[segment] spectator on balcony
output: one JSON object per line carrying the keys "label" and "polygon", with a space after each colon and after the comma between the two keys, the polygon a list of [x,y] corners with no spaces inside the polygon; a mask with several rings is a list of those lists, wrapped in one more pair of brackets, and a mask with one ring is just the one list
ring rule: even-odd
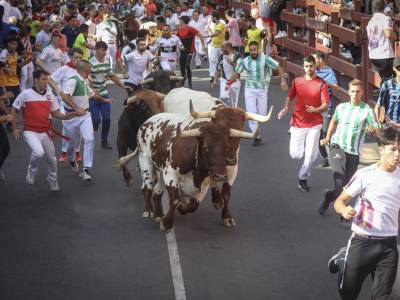
{"label": "spectator on balcony", "polygon": [[381,78],[381,83],[393,77],[393,71],[392,66],[394,55],[393,43],[396,39],[396,35],[393,29],[393,23],[390,17],[386,16],[383,12],[385,7],[385,0],[373,0],[373,7],[374,13],[367,26],[367,32],[369,43],[368,47],[369,51],[369,56],[371,63],[376,71],[378,72]]}

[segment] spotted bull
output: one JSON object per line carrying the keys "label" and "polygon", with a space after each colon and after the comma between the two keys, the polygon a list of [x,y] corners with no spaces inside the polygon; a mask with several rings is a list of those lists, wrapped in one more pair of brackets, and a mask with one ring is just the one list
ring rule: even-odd
{"label": "spotted bull", "polygon": [[[224,125],[219,125],[204,119],[194,119],[189,116],[165,113],[161,113],[153,116],[142,125],[138,133],[138,146],[135,152],[120,160],[120,164],[125,164],[138,154],[139,160],[140,172],[143,180],[142,189],[145,201],[144,217],[150,217],[155,216],[160,223],[161,230],[168,230],[173,226],[174,214],[176,209],[183,214],[195,211],[207,192],[211,180],[216,183],[227,181],[227,162],[229,151],[230,138],[254,138],[258,132],[254,134],[232,129]],[[168,193],[170,203],[168,213],[164,217],[161,208],[161,198],[165,189]],[[190,203],[180,202],[180,196],[189,197]],[[235,225],[234,219],[229,215],[230,219],[222,222]],[[227,201],[224,205],[228,208]],[[153,206],[150,199],[153,199]]]}

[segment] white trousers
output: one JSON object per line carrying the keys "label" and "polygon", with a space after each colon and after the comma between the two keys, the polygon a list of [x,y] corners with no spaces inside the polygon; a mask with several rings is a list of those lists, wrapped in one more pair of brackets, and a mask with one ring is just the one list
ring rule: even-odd
{"label": "white trousers", "polygon": [[214,77],[216,72],[218,60],[220,55],[222,54],[222,50],[220,48],[216,48],[211,45],[211,43],[210,42],[209,49],[209,73],[211,77]]}
{"label": "white trousers", "polygon": [[38,133],[30,131],[24,131],[23,136],[25,141],[32,150],[30,161],[28,167],[28,173],[31,177],[35,178],[37,174],[39,167],[40,160],[44,155],[47,165],[48,173],[47,177],[47,181],[52,182],[57,182],[57,162],[55,154],[55,150],[53,142],[50,138],[47,133]]}
{"label": "white trousers", "polygon": [[225,102],[228,106],[235,107],[237,107],[238,100],[240,91],[241,83],[240,81],[237,81],[232,84],[228,90],[225,90],[225,88],[227,80],[223,78],[220,78],[220,99]]}
{"label": "white trousers", "polygon": [[200,38],[197,35],[195,38],[195,46],[194,61],[196,66],[200,66],[202,63],[202,46]]}
{"label": "white trousers", "polygon": [[22,67],[21,69],[20,82],[20,90],[23,91],[23,90],[31,88],[33,85],[33,75],[34,67],[33,62],[30,62]]}
{"label": "white trousers", "polygon": [[[66,153],[67,151],[69,141],[68,140],[62,139],[62,152]],[[60,112],[64,114],[65,114],[65,111],[64,106],[62,102],[61,97],[58,96],[57,99],[59,100],[60,108]],[[75,146],[75,151],[78,152],[80,151],[81,143],[81,138],[79,138],[77,143]],[[66,132],[63,125],[62,130],[62,135],[65,136],[66,136]]]}
{"label": "white trousers", "polygon": [[116,44],[108,44],[107,55],[109,55],[110,59],[111,69],[114,70],[115,68],[116,62],[116,58],[117,48]]}
{"label": "white trousers", "polygon": [[[259,114],[265,116],[267,113],[267,105],[268,99],[267,92],[263,89],[257,89],[253,88],[245,87],[245,99],[246,111]],[[257,122],[250,119],[249,123],[250,131],[255,132],[257,128]]]}
{"label": "white trousers", "polygon": [[160,61],[160,65],[163,70],[175,72],[176,71],[177,61],[170,61],[166,59],[161,59]]}
{"label": "white trousers", "polygon": [[304,161],[298,176],[300,180],[306,180],[310,177],[312,165],[318,157],[319,149],[318,144],[319,146],[320,131],[323,125],[318,125],[311,128],[303,128],[291,127],[290,130],[291,137],[290,138],[290,155],[293,159],[300,160],[304,157]]}
{"label": "white trousers", "polygon": [[84,142],[83,165],[84,168],[89,168],[93,166],[94,141],[94,137],[93,126],[91,116],[89,112],[84,116],[76,117],[70,120],[64,120],[63,123],[66,135],[70,138],[68,145],[67,151],[68,161],[75,161],[75,146],[79,141],[80,137],[82,137]]}

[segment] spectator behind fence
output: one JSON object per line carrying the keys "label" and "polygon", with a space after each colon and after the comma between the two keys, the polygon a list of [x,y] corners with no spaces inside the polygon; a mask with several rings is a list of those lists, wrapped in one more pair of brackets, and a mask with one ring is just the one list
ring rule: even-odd
{"label": "spectator behind fence", "polygon": [[393,30],[393,23],[390,17],[386,16],[383,12],[385,5],[385,0],[373,0],[373,9],[374,13],[367,26],[367,32],[369,43],[368,47],[369,51],[369,56],[371,63],[376,71],[378,72],[381,78],[381,83],[393,77],[392,65],[394,56],[394,51],[392,42],[396,40],[396,35]]}

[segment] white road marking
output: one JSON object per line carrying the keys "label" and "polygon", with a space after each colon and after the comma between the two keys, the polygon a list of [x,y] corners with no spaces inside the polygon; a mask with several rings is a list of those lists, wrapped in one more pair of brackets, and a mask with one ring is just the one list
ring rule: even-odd
{"label": "white road marking", "polygon": [[[184,283],[182,270],[180,262],[178,247],[176,239],[174,227],[166,234],[166,239],[168,248],[170,264],[172,278],[174,287],[175,295],[175,300],[186,300],[186,295]],[[167,193],[164,193],[162,200],[164,215],[168,211],[169,203]]]}

